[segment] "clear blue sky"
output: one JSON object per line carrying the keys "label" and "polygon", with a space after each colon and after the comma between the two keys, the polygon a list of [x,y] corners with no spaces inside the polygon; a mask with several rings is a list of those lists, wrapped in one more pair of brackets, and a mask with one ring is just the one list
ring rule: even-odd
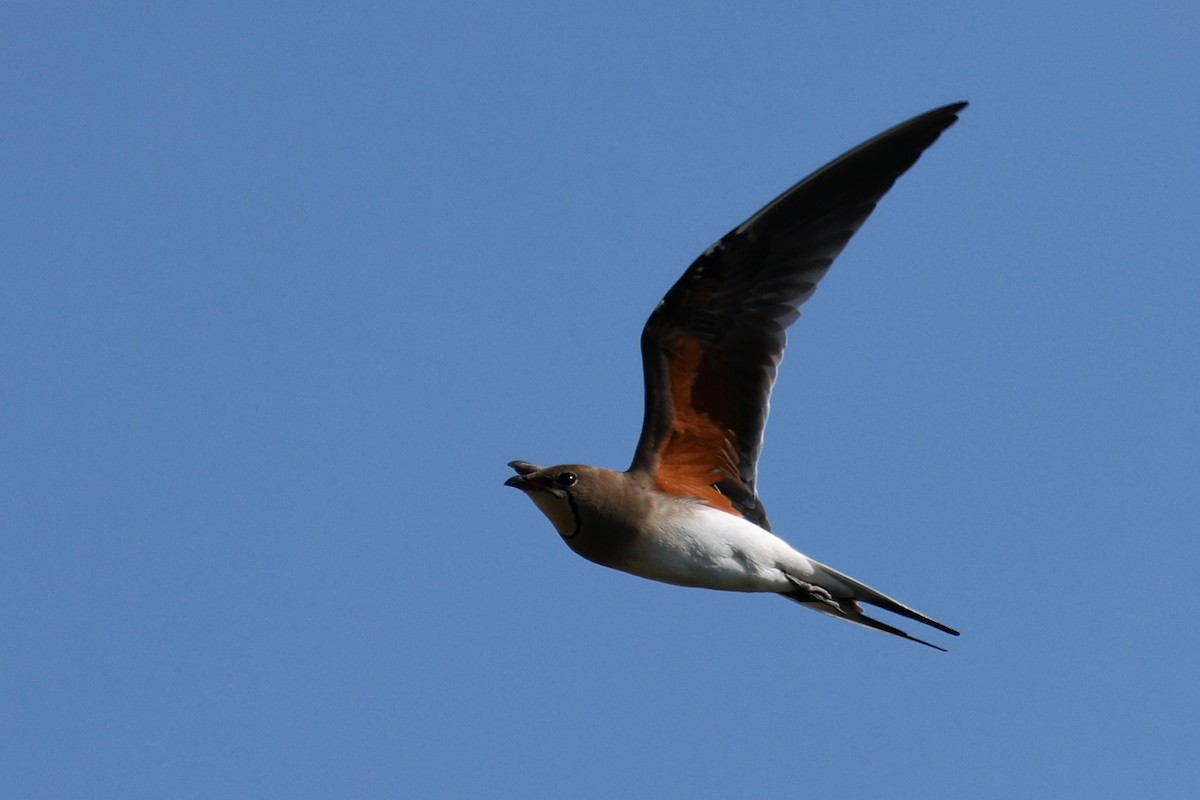
{"label": "clear blue sky", "polygon": [[[1183,797],[1200,795],[1196,565],[1200,503],[1200,192],[1200,14],[1195,3],[624,4],[491,3],[185,6],[179,4],[8,3],[0,13],[0,531],[0,796],[11,798],[767,797]],[[793,330],[769,425],[759,487],[777,531],[802,549],[963,630],[947,655],[817,616],[778,599],[673,589],[598,568],[572,555],[528,500],[502,485],[508,459],[627,466],[642,417],[637,335],[652,306],[699,251],[806,172],[899,120],[961,98],[972,107],[897,186],[839,260]]]}

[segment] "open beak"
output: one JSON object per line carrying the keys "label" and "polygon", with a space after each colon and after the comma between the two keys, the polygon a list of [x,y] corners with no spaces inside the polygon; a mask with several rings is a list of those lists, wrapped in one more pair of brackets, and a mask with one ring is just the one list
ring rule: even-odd
{"label": "open beak", "polygon": [[547,488],[539,481],[529,479],[528,476],[541,468],[537,465],[522,461],[511,461],[506,465],[518,473],[505,481],[504,485],[526,491],[543,491]]}
{"label": "open beak", "polygon": [[531,479],[524,475],[516,475],[507,479],[504,483],[505,486],[516,488],[526,492],[533,491],[545,491],[547,487],[542,482]]}

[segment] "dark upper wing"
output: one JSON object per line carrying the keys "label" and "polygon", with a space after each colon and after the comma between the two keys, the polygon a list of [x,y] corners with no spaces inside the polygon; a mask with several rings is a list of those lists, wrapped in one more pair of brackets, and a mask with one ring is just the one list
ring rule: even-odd
{"label": "dark upper wing", "polygon": [[793,186],[702,254],[675,284],[649,318],[642,335],[646,405],[643,427],[631,470],[650,474],[660,489],[676,494],[688,494],[768,528],[767,518],[755,494],[756,467],[769,408],[769,397],[786,341],[785,329],[799,316],[798,307],[809,298],[833,261],[891,186],[955,120],[967,103],[957,103],[920,115],[860,145]]}

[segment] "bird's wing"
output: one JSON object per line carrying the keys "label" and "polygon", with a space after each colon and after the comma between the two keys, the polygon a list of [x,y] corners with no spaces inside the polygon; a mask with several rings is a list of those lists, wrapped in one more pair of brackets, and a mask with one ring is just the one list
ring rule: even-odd
{"label": "bird's wing", "polygon": [[645,387],[644,424],[630,471],[649,474],[658,488],[671,494],[688,495],[769,528],[766,515],[755,493],[756,468],[769,409],[769,398],[786,342],[786,330],[837,256],[891,186],[956,119],[966,102],[932,110],[876,136],[803,179],[704,252],[672,287],[647,321],[641,340]]}

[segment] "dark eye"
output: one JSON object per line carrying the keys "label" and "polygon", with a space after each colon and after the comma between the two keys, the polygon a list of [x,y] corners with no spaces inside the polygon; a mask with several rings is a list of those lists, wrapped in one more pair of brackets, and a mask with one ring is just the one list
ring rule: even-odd
{"label": "dark eye", "polygon": [[577,474],[570,472],[563,472],[557,477],[556,482],[559,487],[568,488],[576,484],[578,479]]}

